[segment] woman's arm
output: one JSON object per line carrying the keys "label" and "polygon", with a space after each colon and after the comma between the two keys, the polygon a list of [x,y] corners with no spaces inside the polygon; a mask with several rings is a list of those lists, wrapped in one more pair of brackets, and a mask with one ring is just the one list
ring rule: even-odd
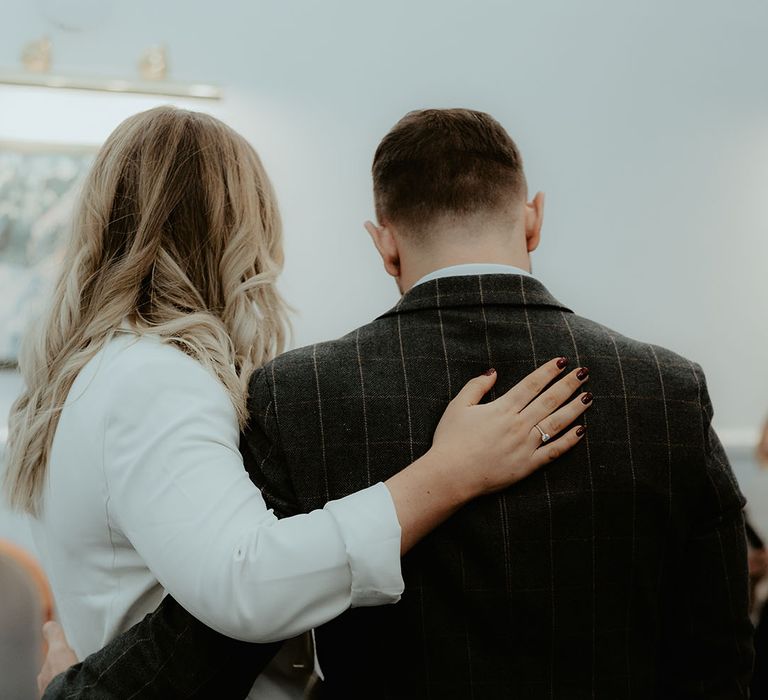
{"label": "woman's arm", "polygon": [[[545,405],[537,410],[531,399],[561,371],[554,361],[494,403],[475,405],[496,380],[494,375],[475,380],[453,401],[436,433],[434,446],[426,456],[387,483],[389,491],[380,484],[329,504],[322,510],[277,521],[244,471],[238,448],[238,433],[231,404],[218,383],[190,359],[176,352],[146,367],[141,375],[122,382],[106,425],[105,466],[109,495],[108,509],[112,525],[124,533],[162,585],[200,621],[229,636],[254,642],[287,638],[332,619],[351,605],[371,605],[397,601],[402,590],[398,555],[467,500],[520,479],[549,458],[557,443],[542,449],[534,424],[574,391],[573,380],[554,397],[551,389],[541,397]],[[580,409],[566,408],[569,423],[585,406],[579,402]],[[370,559],[369,565],[350,565],[353,556]],[[575,438],[571,432],[559,440],[572,444]]]}
{"label": "woman's arm", "polygon": [[[383,483],[329,505],[324,509],[279,521],[266,506],[259,490],[248,480],[238,448],[239,432],[232,404],[220,384],[198,364],[174,349],[163,345],[148,352],[139,372],[121,375],[121,366],[116,367],[104,437],[104,472],[107,485],[106,508],[112,530],[124,535],[159,582],[180,604],[208,626],[238,640],[263,642],[292,637],[334,617],[353,604],[381,604],[398,600],[403,587],[399,564],[400,530],[392,501]],[[358,524],[350,547],[339,524],[354,519]],[[376,563],[351,567],[349,550],[373,559]]]}

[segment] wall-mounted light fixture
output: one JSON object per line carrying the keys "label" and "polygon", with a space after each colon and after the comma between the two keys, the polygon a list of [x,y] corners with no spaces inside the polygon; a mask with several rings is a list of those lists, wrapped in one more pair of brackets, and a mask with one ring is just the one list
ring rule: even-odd
{"label": "wall-mounted light fixture", "polygon": [[82,90],[100,91],[118,93],[129,93],[209,99],[217,100],[222,98],[222,90],[215,85],[164,81],[130,80],[95,77],[91,78],[48,74],[36,74],[20,72],[0,71],[0,84]]}
{"label": "wall-mounted light fixture", "polygon": [[0,69],[0,84],[79,90],[156,95],[219,100],[222,96],[222,91],[218,86],[199,83],[176,82],[167,80],[168,66],[167,52],[165,47],[151,47],[142,53],[138,66],[140,79],[109,78],[61,75],[51,72],[53,48],[49,37],[44,37],[23,46],[21,57],[23,71],[10,71]]}

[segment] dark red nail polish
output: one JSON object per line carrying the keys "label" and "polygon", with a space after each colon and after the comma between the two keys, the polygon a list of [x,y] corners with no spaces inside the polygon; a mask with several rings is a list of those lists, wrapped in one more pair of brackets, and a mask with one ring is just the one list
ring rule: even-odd
{"label": "dark red nail polish", "polygon": [[484,376],[491,376],[496,373],[496,370],[493,368],[489,368],[484,374]]}
{"label": "dark red nail polish", "polygon": [[562,358],[558,359],[556,364],[558,368],[562,370],[566,367],[568,363],[568,359],[564,357],[560,357]]}
{"label": "dark red nail polish", "polygon": [[578,437],[582,437],[584,435],[586,431],[586,427],[585,426],[581,426],[577,429],[576,434]]}
{"label": "dark red nail polish", "polygon": [[586,405],[590,404],[593,400],[593,398],[594,398],[592,394],[588,392],[588,393],[584,394],[581,399],[582,403]]}
{"label": "dark red nail polish", "polygon": [[582,367],[577,373],[577,378],[581,381],[585,380],[589,375],[589,368],[585,367]]}

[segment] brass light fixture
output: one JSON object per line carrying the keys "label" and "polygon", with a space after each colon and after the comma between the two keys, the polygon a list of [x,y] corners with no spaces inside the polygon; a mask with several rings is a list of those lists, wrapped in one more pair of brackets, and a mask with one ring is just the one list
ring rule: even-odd
{"label": "brass light fixture", "polygon": [[58,75],[51,73],[53,48],[51,40],[47,37],[27,43],[23,48],[21,54],[22,71],[9,71],[0,69],[0,84],[123,93],[144,94],[218,100],[222,97],[221,89],[216,85],[168,81],[168,60],[166,47],[160,46],[151,47],[142,53],[138,65],[140,80],[129,79]]}

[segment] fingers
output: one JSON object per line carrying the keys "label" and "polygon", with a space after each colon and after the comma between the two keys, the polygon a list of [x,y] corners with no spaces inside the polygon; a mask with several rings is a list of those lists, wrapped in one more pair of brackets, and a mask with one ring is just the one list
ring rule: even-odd
{"label": "fingers", "polygon": [[[553,437],[569,427],[592,405],[593,397],[591,393],[584,392],[549,416],[540,421],[537,425],[544,433]],[[537,443],[542,442],[542,437],[540,432],[534,428],[531,432],[532,439]]]}
{"label": "fingers", "polygon": [[466,406],[473,406],[479,404],[482,399],[489,390],[496,384],[497,374],[495,369],[489,369],[484,375],[475,378],[469,381],[456,396],[453,401]]}
{"label": "fingers", "polygon": [[557,439],[550,442],[545,443],[534,452],[531,472],[542,466],[550,463],[562,456],[582,440],[586,432],[585,426],[576,426]]}
{"label": "fingers", "polygon": [[[535,424],[539,424],[547,417],[554,412],[574,394],[589,377],[589,369],[581,367],[571,372],[562,379],[554,384],[531,402],[528,406],[521,411],[521,416]],[[548,433],[552,435],[556,433]]]}
{"label": "fingers", "polygon": [[70,648],[63,630],[57,622],[47,622],[43,627],[43,635],[48,647],[46,657],[42,668],[37,678],[38,689],[42,695],[53,678],[78,662],[75,652]]}
{"label": "fingers", "polygon": [[516,412],[520,412],[539,395],[542,390],[561,374],[567,365],[567,358],[555,358],[538,368],[517,384],[497,401],[507,401]]}

